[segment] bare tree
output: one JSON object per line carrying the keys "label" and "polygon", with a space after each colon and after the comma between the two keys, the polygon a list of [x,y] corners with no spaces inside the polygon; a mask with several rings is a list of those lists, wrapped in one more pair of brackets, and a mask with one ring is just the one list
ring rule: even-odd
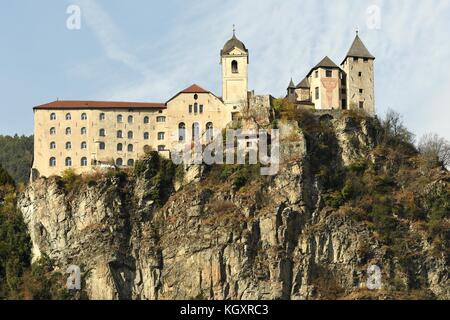
{"label": "bare tree", "polygon": [[446,168],[450,167],[450,142],[446,139],[434,133],[427,133],[422,136],[419,142],[418,147],[419,151],[423,154],[430,157],[439,160]]}
{"label": "bare tree", "polygon": [[386,114],[385,118],[382,120],[383,134],[382,140],[383,139],[385,143],[395,144],[402,143],[414,144],[414,134],[407,129],[403,122],[402,116],[397,112],[391,109],[389,109]]}

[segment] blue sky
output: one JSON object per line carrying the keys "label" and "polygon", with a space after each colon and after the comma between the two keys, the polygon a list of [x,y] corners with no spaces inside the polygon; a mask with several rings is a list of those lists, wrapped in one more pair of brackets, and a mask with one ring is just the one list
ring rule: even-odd
{"label": "blue sky", "polygon": [[[406,125],[419,136],[426,132],[435,132],[450,139],[450,43],[450,0],[349,1],[345,0],[324,1],[310,0],[207,0],[203,1],[181,0],[152,1],[142,0],[60,0],[19,0],[0,2],[0,97],[0,134],[31,134],[33,130],[33,106],[57,99],[164,101],[180,90],[195,82],[221,96],[219,53],[222,46],[231,36],[232,25],[236,24],[237,34],[250,51],[249,87],[260,94],[284,95],[290,76],[298,83],[312,66],[328,55],[338,64],[342,61],[354,37],[357,26],[364,43],[376,57],[376,105],[378,114],[383,115],[389,107],[403,114]],[[76,3],[81,9],[81,30],[70,30],[66,27],[67,7]],[[379,8],[379,19],[370,8]]]}

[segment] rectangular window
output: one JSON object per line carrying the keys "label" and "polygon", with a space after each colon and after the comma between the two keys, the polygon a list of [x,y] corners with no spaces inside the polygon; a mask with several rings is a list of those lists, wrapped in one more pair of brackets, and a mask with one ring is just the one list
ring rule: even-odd
{"label": "rectangular window", "polygon": [[363,94],[363,89],[359,89],[359,93],[362,94]]}
{"label": "rectangular window", "polygon": [[347,101],[348,100],[344,99],[342,101],[342,109],[345,110],[347,109]]}
{"label": "rectangular window", "polygon": [[363,60],[364,62],[368,62],[369,59],[368,58],[364,58]]}
{"label": "rectangular window", "polygon": [[165,149],[165,145],[159,145],[158,147],[158,151],[164,151]]}
{"label": "rectangular window", "polygon": [[318,100],[319,98],[319,87],[316,87],[315,90],[315,99]]}
{"label": "rectangular window", "polygon": [[315,78],[318,78],[319,76],[319,71],[317,71],[319,70],[315,71]]}
{"label": "rectangular window", "polygon": [[358,75],[360,78],[362,76],[362,72],[359,72]]}
{"label": "rectangular window", "polygon": [[158,140],[160,140],[160,141],[165,139],[165,133],[163,132],[159,132],[158,135]]}
{"label": "rectangular window", "polygon": [[341,90],[341,94],[346,94],[346,89],[344,88],[342,89]]}
{"label": "rectangular window", "polygon": [[353,61],[356,62],[358,62],[359,58],[355,57],[353,57]]}
{"label": "rectangular window", "polygon": [[199,112],[202,113],[203,113],[203,105],[200,105],[199,108]]}
{"label": "rectangular window", "polygon": [[192,105],[189,105],[189,113],[192,113]]}
{"label": "rectangular window", "polygon": [[364,101],[360,101],[359,104],[359,108],[362,109],[364,108]]}
{"label": "rectangular window", "polygon": [[326,77],[331,78],[332,76],[332,70],[326,70]]}
{"label": "rectangular window", "polygon": [[198,113],[198,105],[196,102],[194,105],[194,113]]}
{"label": "rectangular window", "polygon": [[166,117],[162,116],[158,116],[157,118],[157,122],[160,123],[164,123],[166,121]]}

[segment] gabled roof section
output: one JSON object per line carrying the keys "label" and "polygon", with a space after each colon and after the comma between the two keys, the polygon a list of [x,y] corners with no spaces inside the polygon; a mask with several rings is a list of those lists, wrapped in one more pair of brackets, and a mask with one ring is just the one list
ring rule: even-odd
{"label": "gabled roof section", "polygon": [[162,109],[166,107],[164,103],[130,102],[104,101],[92,101],[70,100],[58,100],[52,102],[34,107],[35,110],[39,110],[80,109],[155,109]]}
{"label": "gabled roof section", "polygon": [[308,89],[310,88],[310,84],[308,79],[306,76],[297,86],[296,88],[303,88]]}
{"label": "gabled roof section", "polygon": [[371,59],[375,59],[375,58],[368,50],[360,38],[358,34],[357,34],[344,60],[349,57],[367,58]]}
{"label": "gabled roof section", "polygon": [[203,88],[196,84],[194,84],[179,92],[171,98],[166,102],[166,105],[177,97],[182,94],[210,94],[217,98],[217,99],[222,100],[216,96],[211,92],[207,90],[203,89]]}
{"label": "gabled roof section", "polygon": [[204,89],[196,84],[194,84],[189,87],[181,91],[180,93],[210,93],[210,92]]}

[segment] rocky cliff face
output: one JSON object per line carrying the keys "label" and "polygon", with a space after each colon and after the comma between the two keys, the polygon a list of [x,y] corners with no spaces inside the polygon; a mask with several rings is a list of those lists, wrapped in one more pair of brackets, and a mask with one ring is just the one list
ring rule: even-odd
{"label": "rocky cliff face", "polygon": [[[282,145],[283,163],[278,175],[267,178],[256,178],[239,187],[226,177],[218,182],[215,172],[221,168],[189,168],[183,186],[167,195],[169,199],[160,205],[154,201],[155,181],[147,172],[126,178],[112,175],[101,177],[94,183],[85,183],[68,193],[57,178],[41,179],[29,186],[19,204],[30,230],[35,258],[43,254],[49,256],[62,271],[71,263],[82,267],[89,299],[287,299],[364,298],[411,298],[417,292],[436,298],[450,298],[448,274],[448,254],[434,250],[426,234],[411,221],[402,221],[414,240],[403,254],[415,253],[405,266],[400,256],[392,253],[365,220],[355,218],[359,212],[351,206],[328,206],[324,200],[324,188],[313,152],[317,137],[309,136],[292,123],[281,124],[283,141]],[[334,118],[326,116],[321,119],[331,130],[335,142],[328,165],[337,170],[363,158],[376,163],[378,158],[372,152],[376,145],[377,122],[371,118],[358,121],[351,117]],[[370,291],[366,288],[367,268],[371,265],[380,266],[382,289]],[[448,188],[448,173],[440,171],[423,192],[429,194]],[[148,161],[144,163],[148,172],[152,164]]]}

